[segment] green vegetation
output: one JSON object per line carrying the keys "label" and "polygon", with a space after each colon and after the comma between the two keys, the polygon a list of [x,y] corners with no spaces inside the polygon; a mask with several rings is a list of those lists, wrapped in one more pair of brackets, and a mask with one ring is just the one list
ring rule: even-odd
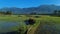
{"label": "green vegetation", "polygon": [[[39,25],[41,21],[45,21],[50,22],[48,21],[53,22],[57,24],[60,24],[60,17],[57,17],[45,15],[29,15],[35,18],[34,19],[36,20],[36,23],[33,25],[31,25],[32,27],[29,33],[28,31],[28,34],[33,34],[34,33],[36,29]],[[24,24],[24,20],[28,19],[29,17],[30,16],[22,15],[1,15],[0,17],[0,21],[14,21],[22,23],[21,24],[22,33],[23,31],[24,33],[27,29],[27,25]],[[36,18],[36,16],[37,16],[37,17]]]}
{"label": "green vegetation", "polygon": [[51,24],[53,23],[56,24],[60,24],[60,17],[58,17],[48,16],[44,15],[46,16],[41,16],[40,18],[36,18],[36,22],[34,26],[33,24],[33,26],[29,32],[27,33],[30,34],[34,34],[37,28],[40,24],[40,22],[44,22],[43,23],[47,22]]}

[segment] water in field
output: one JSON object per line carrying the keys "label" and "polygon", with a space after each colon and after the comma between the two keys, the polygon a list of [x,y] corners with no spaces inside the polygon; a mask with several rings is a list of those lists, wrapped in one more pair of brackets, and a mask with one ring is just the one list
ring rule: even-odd
{"label": "water in field", "polygon": [[60,34],[60,24],[54,24],[50,23],[52,24],[44,24],[39,26],[37,31],[36,34]]}
{"label": "water in field", "polygon": [[7,21],[0,21],[0,33],[10,32],[13,31],[17,31],[20,27],[20,22],[16,22],[12,21],[11,22]]}

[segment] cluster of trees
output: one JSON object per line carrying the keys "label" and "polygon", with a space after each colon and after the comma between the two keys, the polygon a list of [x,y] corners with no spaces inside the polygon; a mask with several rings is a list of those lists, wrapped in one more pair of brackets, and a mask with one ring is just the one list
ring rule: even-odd
{"label": "cluster of trees", "polygon": [[[60,16],[60,10],[56,10],[52,13],[54,14],[38,14],[35,12],[31,12],[30,15],[51,15]],[[13,14],[12,11],[8,11],[4,12],[0,11],[0,14],[7,15],[12,15]]]}
{"label": "cluster of trees", "polygon": [[55,10],[53,13],[53,15],[58,16],[60,16],[60,10]]}
{"label": "cluster of trees", "polygon": [[0,14],[7,15],[11,15],[13,13],[11,11],[1,12],[0,10]]}
{"label": "cluster of trees", "polygon": [[34,12],[31,12],[30,15],[36,15],[38,13]]}
{"label": "cluster of trees", "polygon": [[30,15],[48,15],[59,16],[60,18],[60,10],[54,10],[53,13],[49,14],[38,14],[35,12],[31,12]]}

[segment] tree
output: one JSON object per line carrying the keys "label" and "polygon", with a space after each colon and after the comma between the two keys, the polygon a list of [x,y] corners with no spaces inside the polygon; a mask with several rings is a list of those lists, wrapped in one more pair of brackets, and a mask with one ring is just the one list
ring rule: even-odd
{"label": "tree", "polygon": [[0,15],[4,15],[6,13],[1,11],[0,10]]}
{"label": "tree", "polygon": [[6,14],[7,15],[11,15],[13,13],[11,11],[7,11]]}
{"label": "tree", "polygon": [[60,16],[60,10],[57,11],[56,9],[53,14],[56,16]]}
{"label": "tree", "polygon": [[36,12],[32,12],[29,14],[33,15],[36,15]]}
{"label": "tree", "polygon": [[60,15],[60,9],[57,14],[58,14],[59,17]]}
{"label": "tree", "polygon": [[57,11],[56,9],[53,13],[53,15],[56,15],[57,17]]}

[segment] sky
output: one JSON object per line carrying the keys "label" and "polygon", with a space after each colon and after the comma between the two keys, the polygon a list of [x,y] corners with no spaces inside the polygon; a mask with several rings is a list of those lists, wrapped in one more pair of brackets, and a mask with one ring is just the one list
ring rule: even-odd
{"label": "sky", "polygon": [[48,5],[52,4],[56,5],[60,5],[60,0],[0,0],[0,8],[7,7],[15,7],[22,8],[35,7],[42,5],[46,5],[44,4]]}

